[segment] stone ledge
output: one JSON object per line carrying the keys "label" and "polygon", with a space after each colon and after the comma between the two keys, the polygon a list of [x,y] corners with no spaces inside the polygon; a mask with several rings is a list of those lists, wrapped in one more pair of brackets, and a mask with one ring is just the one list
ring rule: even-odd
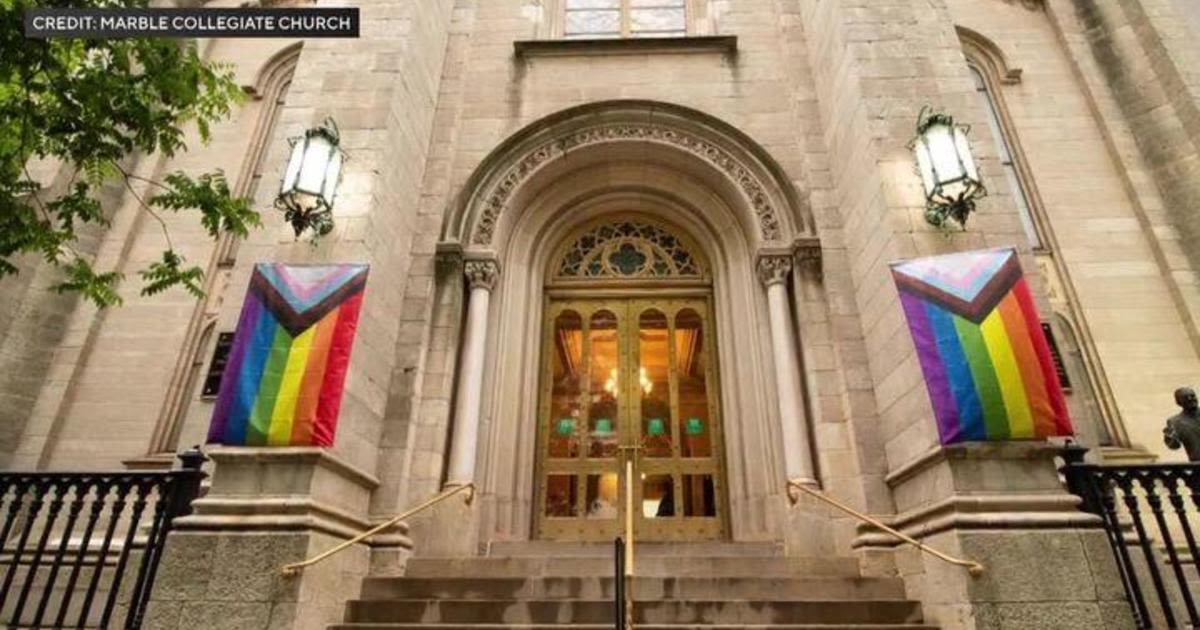
{"label": "stone ledge", "polygon": [[123,460],[122,463],[128,470],[137,471],[169,471],[174,467],[177,456],[175,453],[164,453],[150,454]]}
{"label": "stone ledge", "polygon": [[222,461],[242,463],[248,462],[270,464],[313,464],[331,471],[369,490],[373,490],[379,487],[380,483],[376,477],[347,462],[325,448],[313,447],[214,447],[204,453],[217,464],[218,470]]}
{"label": "stone ledge", "polygon": [[[177,521],[177,529],[196,532],[271,532],[306,531],[319,532],[343,539],[354,538],[379,523],[368,516],[370,497],[379,484],[376,478],[339,458],[325,449],[309,447],[221,447],[208,452],[215,466],[210,493],[194,502],[194,513]],[[407,524],[401,523],[363,543],[375,548],[412,549]]]}
{"label": "stone ledge", "polygon": [[517,58],[563,56],[576,56],[661,53],[716,53],[733,55],[737,52],[737,37],[732,35],[716,36],[663,37],[645,38],[565,39],[541,40],[519,40],[514,42],[514,53]]}
{"label": "stone ledge", "polygon": [[[1100,517],[1077,510],[1079,499],[1067,493],[1043,494],[958,495],[953,496],[928,506],[912,510],[890,518],[880,518],[885,524],[915,539],[920,539],[952,529],[963,530],[1096,528],[1102,526]],[[896,547],[904,543],[868,524],[861,524],[857,526],[858,535],[850,545],[854,548]]]}
{"label": "stone ledge", "polygon": [[1028,460],[1047,459],[1047,450],[1056,454],[1062,449],[1062,445],[1046,441],[1007,441],[1005,442],[986,442],[938,446],[900,466],[885,476],[885,481],[889,487],[894,488],[924,471],[939,463],[950,460],[987,460]]}

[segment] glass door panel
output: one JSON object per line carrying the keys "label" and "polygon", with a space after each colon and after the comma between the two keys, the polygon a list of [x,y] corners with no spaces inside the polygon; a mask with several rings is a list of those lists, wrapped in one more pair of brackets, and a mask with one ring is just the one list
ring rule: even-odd
{"label": "glass door panel", "polygon": [[547,308],[538,463],[538,537],[577,540],[611,540],[624,527],[626,461],[634,457],[634,533],[640,540],[696,540],[720,538],[724,533],[720,431],[714,374],[707,339],[707,299],[699,298],[660,300],[632,299],[551,301]]}
{"label": "glass door panel", "polygon": [[707,386],[707,365],[704,355],[704,339],[703,320],[694,308],[683,308],[676,314],[673,331],[676,360],[674,364],[674,373],[678,388],[679,430],[681,437],[681,456],[687,458],[706,458],[712,456],[711,418],[709,412],[709,394]]}
{"label": "glass door panel", "polygon": [[543,378],[539,450],[538,533],[543,538],[581,540],[605,540],[617,535],[620,504],[619,461],[620,428],[623,424],[619,369],[622,361],[625,303],[588,302],[551,303],[548,309]]}
{"label": "glass door panel", "polygon": [[637,365],[638,391],[640,398],[641,449],[638,455],[648,458],[669,458],[673,456],[673,441],[671,421],[669,340],[668,321],[664,313],[656,309],[648,309],[639,314]]}
{"label": "glass door panel", "polygon": [[636,369],[647,374],[646,384],[637,400],[641,446],[636,463],[639,512],[635,518],[637,536],[647,540],[691,540],[719,538],[723,534],[724,508],[719,500],[721,469],[715,437],[720,434],[714,394],[708,384],[713,382],[709,353],[705,352],[707,301],[702,299],[672,299],[668,300],[635,300],[630,302],[630,320],[639,322],[635,353]]}
{"label": "glass door panel", "polygon": [[590,349],[588,364],[589,370],[588,452],[587,458],[615,458],[618,452],[618,432],[621,424],[618,412],[618,400],[620,396],[620,364],[618,318],[614,312],[604,309],[591,314],[588,336]]}
{"label": "glass door panel", "polygon": [[580,371],[583,360],[583,321],[579,313],[573,310],[565,310],[556,317],[552,334],[550,385],[550,411],[548,415],[549,424],[546,428],[548,436],[547,458],[573,458],[579,455],[579,429],[582,415],[581,404],[582,382]]}

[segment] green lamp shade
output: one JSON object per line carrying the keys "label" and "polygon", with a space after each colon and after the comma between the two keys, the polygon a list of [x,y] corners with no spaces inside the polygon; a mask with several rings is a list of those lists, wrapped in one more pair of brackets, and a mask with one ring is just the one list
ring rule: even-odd
{"label": "green lamp shade", "polygon": [[647,431],[648,435],[656,437],[661,436],[665,434],[665,424],[662,418],[650,418],[647,424]]}
{"label": "green lamp shade", "polygon": [[612,420],[608,418],[598,418],[595,424],[594,432],[598,435],[604,435],[611,434],[613,430]]}
{"label": "green lamp shade", "polygon": [[573,434],[575,430],[575,420],[571,418],[563,418],[558,421],[556,427],[556,433],[561,436],[568,436]]}
{"label": "green lamp shade", "polygon": [[687,435],[694,436],[703,434],[704,430],[703,421],[699,418],[694,417],[686,420],[685,427],[685,432]]}

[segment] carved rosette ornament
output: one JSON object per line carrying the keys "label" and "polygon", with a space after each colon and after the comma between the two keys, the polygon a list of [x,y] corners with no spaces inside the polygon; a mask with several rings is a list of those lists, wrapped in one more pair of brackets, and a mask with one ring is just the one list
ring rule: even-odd
{"label": "carved rosette ornament", "polygon": [[759,278],[765,287],[769,287],[775,284],[786,282],[792,267],[792,261],[790,256],[782,255],[772,255],[760,257],[757,264],[757,270]]}
{"label": "carved rosette ornament", "polygon": [[766,241],[778,240],[782,234],[777,212],[765,187],[753,172],[722,147],[692,134],[660,125],[638,124],[611,124],[581,129],[539,146],[527,153],[500,178],[499,182],[484,194],[478,221],[472,240],[475,245],[488,245],[492,242],[498,220],[512,194],[524,180],[548,161],[565,156],[570,151],[582,146],[630,140],[653,142],[670,145],[688,152],[706,161],[724,173],[738,185],[757,216],[761,238]]}
{"label": "carved rosette ornament", "polygon": [[490,292],[494,289],[499,273],[499,268],[495,261],[488,260],[469,260],[464,263],[464,272],[470,289],[483,288]]}

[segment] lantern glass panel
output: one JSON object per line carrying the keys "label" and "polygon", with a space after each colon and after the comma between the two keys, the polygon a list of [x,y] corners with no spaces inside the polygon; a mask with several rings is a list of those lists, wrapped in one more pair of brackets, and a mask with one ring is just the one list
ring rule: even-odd
{"label": "lantern glass panel", "polygon": [[919,173],[921,177],[926,197],[928,197],[935,192],[936,182],[932,168],[932,164],[929,149],[923,139],[918,139],[914,146]]}
{"label": "lantern glass panel", "polygon": [[290,158],[285,171],[281,187],[281,194],[287,194],[293,192],[295,188],[297,179],[303,159],[305,143],[301,137],[292,143]]}
{"label": "lantern glass panel", "polygon": [[316,195],[323,191],[325,178],[330,158],[334,148],[330,140],[322,134],[313,134],[306,138],[303,162],[300,169],[296,190]]}
{"label": "lantern glass panel", "polygon": [[964,129],[956,127],[954,130],[954,138],[957,151],[958,157],[965,169],[966,176],[975,182],[979,181],[979,177],[967,137]]}
{"label": "lantern glass panel", "polygon": [[952,128],[948,125],[942,124],[937,124],[928,128],[925,133],[925,139],[931,156],[937,183],[944,185],[955,180],[961,179],[964,174],[962,166],[960,162]]}
{"label": "lantern glass panel", "polygon": [[343,159],[342,152],[334,148],[333,153],[330,158],[324,184],[324,189],[322,195],[326,203],[332,205],[335,193],[339,183]]}

